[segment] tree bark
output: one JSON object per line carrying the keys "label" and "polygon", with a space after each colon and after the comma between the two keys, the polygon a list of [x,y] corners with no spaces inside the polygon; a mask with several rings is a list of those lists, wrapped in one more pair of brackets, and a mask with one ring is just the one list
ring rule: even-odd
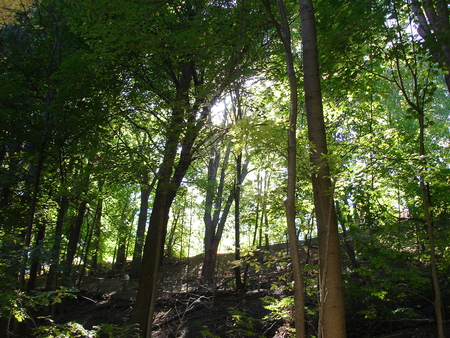
{"label": "tree bark", "polygon": [[[237,181],[235,191],[235,256],[234,260],[238,261],[241,259],[240,250],[240,204],[241,186],[246,175],[247,171],[247,165],[242,166],[242,154],[239,154],[236,160],[236,179]],[[238,264],[234,269],[235,273],[236,289],[237,292],[245,292],[245,285],[242,280],[241,275],[241,268]]]}
{"label": "tree bark", "polygon": [[204,247],[204,259],[202,269],[202,278],[212,281],[215,275],[215,267],[218,247],[221,239],[226,220],[235,196],[234,191],[230,191],[223,210],[222,210],[226,170],[228,163],[232,144],[228,143],[222,165],[219,181],[217,185],[217,176],[221,157],[219,148],[213,149],[211,155],[208,167],[208,179],[205,203],[204,222],[205,226]]}
{"label": "tree bark", "polygon": [[327,155],[327,144],[322,102],[319,70],[317,42],[312,0],[299,0],[302,33],[304,82],[305,102],[306,108],[309,140],[311,145],[310,154],[310,161],[313,169],[312,180],[319,246],[319,270],[320,292],[319,326],[318,330],[319,338],[346,338],[345,313],[341,264],[341,252],[336,214],[333,199],[333,187],[330,177],[330,172]]}
{"label": "tree bark", "polygon": [[167,137],[164,149],[164,156],[157,175],[158,182],[149,223],[149,230],[145,242],[139,276],[139,284],[133,319],[134,322],[139,324],[142,331],[142,336],[147,338],[151,336],[153,317],[155,307],[158,275],[161,262],[169,215],[171,205],[181,184],[181,182],[193,160],[195,142],[209,113],[209,107],[204,107],[196,119],[198,112],[196,107],[190,107],[188,93],[195,71],[193,62],[188,62],[182,66],[181,79],[173,81],[177,84],[177,97],[167,132]]}
{"label": "tree bark", "polygon": [[412,10],[419,23],[418,32],[425,41],[434,59],[442,68],[444,72],[444,77],[449,93],[450,91],[450,46],[448,38],[448,33],[450,30],[448,0],[438,0],[434,1],[428,0],[413,0],[411,6],[412,6]]}
{"label": "tree bark", "polygon": [[92,230],[93,243],[92,247],[91,262],[91,267],[95,275],[99,274],[98,273],[98,263],[100,247],[101,227],[101,220],[103,212],[103,199],[102,195],[104,183],[104,181],[102,180],[98,182],[98,187],[99,195],[95,212],[95,215],[92,224],[93,229]]}
{"label": "tree bark", "polygon": [[154,181],[150,187],[148,173],[145,173],[143,177],[141,185],[140,208],[138,222],[135,244],[133,253],[133,257],[131,265],[130,278],[134,279],[138,278],[141,261],[143,244],[144,244],[146,226],[147,222],[147,218],[149,199],[151,189],[154,183]]}
{"label": "tree bark", "polygon": [[296,226],[295,222],[296,216],[296,193],[297,171],[296,165],[297,149],[296,131],[297,127],[298,103],[298,95],[297,82],[291,45],[291,36],[289,24],[285,11],[283,0],[276,0],[278,11],[280,16],[281,24],[276,21],[271,9],[270,4],[267,0],[263,0],[265,6],[275,26],[278,36],[283,44],[286,63],[286,69],[289,82],[290,96],[289,126],[288,133],[288,166],[287,195],[285,203],[286,209],[286,220],[294,283],[295,321],[296,337],[301,338],[305,337],[305,315],[303,285],[303,268],[300,258],[298,240],[296,233]]}
{"label": "tree bark", "polygon": [[419,175],[419,183],[421,191],[422,202],[427,226],[427,231],[430,250],[430,258],[431,272],[434,294],[434,306],[436,317],[436,323],[438,331],[438,338],[445,338],[443,317],[442,308],[442,298],[440,289],[438,271],[436,254],[435,249],[435,242],[433,218],[431,209],[430,192],[429,187],[424,176],[427,165],[425,146],[425,128],[424,113],[422,110],[419,114],[419,144],[422,166]]}
{"label": "tree bark", "polygon": [[67,249],[67,255],[64,267],[64,274],[66,278],[63,285],[69,286],[71,274],[72,272],[73,260],[75,256],[77,249],[79,241],[81,231],[87,206],[87,200],[82,200],[79,205],[77,215],[74,224],[70,233],[69,241]]}
{"label": "tree bark", "polygon": [[48,291],[54,289],[58,286],[58,271],[60,259],[61,244],[63,229],[64,221],[69,205],[69,200],[67,196],[63,194],[59,201],[59,205],[54,237],[52,249],[50,268],[47,278],[46,285],[46,290]]}
{"label": "tree bark", "polygon": [[[47,127],[46,129],[39,148],[37,166],[31,166],[30,172],[34,172],[33,177],[33,186],[31,196],[30,205],[28,211],[28,215],[25,228],[24,239],[24,243],[23,247],[25,252],[28,253],[30,249],[31,240],[34,220],[36,212],[36,208],[37,204],[41,178],[44,163],[47,140]],[[20,273],[20,285],[25,289],[25,265]],[[27,262],[27,254],[25,254],[24,261]],[[46,123],[48,123],[50,118],[46,117]]]}
{"label": "tree bark", "polygon": [[35,287],[40,258],[40,254],[42,247],[42,243],[45,236],[46,224],[42,222],[38,224],[38,231],[36,237],[34,248],[30,255],[31,266],[29,279],[26,286],[27,291],[35,290]]}

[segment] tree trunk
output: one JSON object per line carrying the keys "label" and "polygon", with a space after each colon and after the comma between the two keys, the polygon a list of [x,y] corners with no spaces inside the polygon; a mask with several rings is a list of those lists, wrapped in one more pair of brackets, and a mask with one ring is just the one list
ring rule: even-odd
{"label": "tree trunk", "polygon": [[[164,157],[157,175],[158,181],[149,225],[149,229],[145,244],[139,276],[139,284],[133,321],[140,325],[143,337],[151,337],[152,325],[156,299],[157,283],[158,274],[162,256],[165,239],[170,208],[180,186],[181,182],[193,160],[194,146],[197,137],[209,113],[209,108],[204,107],[198,119],[194,118],[198,113],[197,109],[190,107],[188,93],[195,71],[193,62],[184,63],[180,80],[176,80],[177,86],[177,100],[167,132],[167,138],[164,150]],[[179,146],[181,148],[178,163],[176,161]]]}
{"label": "tree trunk", "polygon": [[320,292],[319,326],[318,330],[319,338],[346,338],[345,313],[341,264],[341,252],[336,214],[333,199],[333,187],[330,177],[330,172],[327,155],[327,145],[322,103],[315,24],[312,0],[299,0],[302,32],[304,81],[305,101],[306,108],[309,140],[311,144],[310,161],[313,169],[312,178],[314,201],[316,213],[319,248],[319,270]]}
{"label": "tree trunk", "polygon": [[171,227],[168,236],[168,238],[166,246],[166,252],[165,256],[168,258],[172,258],[174,255],[175,234],[179,223],[181,223],[181,227],[182,226],[184,225],[180,222],[180,218],[182,217],[180,208],[179,210],[178,208],[176,215],[175,213],[174,218],[171,223]]}
{"label": "tree trunk", "polygon": [[[247,173],[248,162],[243,165],[242,160],[242,151],[240,151],[236,158],[236,173],[234,194],[235,206],[235,261],[239,262],[241,258],[240,239],[240,204],[241,190],[242,184]],[[233,110],[235,113],[235,121],[242,120],[243,116],[241,104],[240,88],[238,83],[234,89],[235,97],[232,96],[233,106]],[[241,268],[240,264],[237,264],[234,269],[235,274],[236,290],[238,292],[245,292],[245,285],[242,280],[241,275]]]}
{"label": "tree trunk", "polygon": [[31,253],[30,257],[31,265],[30,272],[30,276],[26,286],[27,291],[35,290],[35,286],[39,266],[41,258],[42,243],[44,239],[46,226],[45,227],[45,223],[40,223],[38,226],[38,232],[36,237],[36,241],[34,246],[34,250]]}
{"label": "tree trunk", "polygon": [[58,213],[56,223],[54,240],[52,249],[51,260],[50,264],[51,264],[49,272],[46,283],[46,290],[48,291],[54,289],[58,286],[58,271],[60,259],[61,243],[64,221],[69,205],[69,200],[67,196],[63,195],[60,199]]}
{"label": "tree trunk", "polygon": [[446,84],[450,93],[450,46],[448,38],[448,31],[450,30],[448,0],[436,0],[435,2],[428,0],[413,0],[411,6],[412,6],[412,10],[417,19],[419,24],[418,28],[418,32],[421,36],[428,44],[431,53],[437,63],[442,67]]}
{"label": "tree trunk", "polygon": [[212,281],[215,276],[215,268],[217,256],[218,248],[223,232],[227,218],[229,212],[233,203],[234,197],[234,192],[230,192],[221,215],[220,219],[216,225],[209,228],[208,234],[207,236],[205,232],[205,252],[203,265],[202,270],[202,276],[204,279]]}
{"label": "tree trunk", "polygon": [[69,285],[72,271],[73,262],[78,246],[81,231],[87,206],[87,200],[82,200],[79,205],[77,215],[74,224],[70,233],[69,241],[67,249],[67,255],[64,268],[64,274],[66,278],[64,285],[67,286]]}
{"label": "tree trunk", "polygon": [[288,170],[287,192],[286,205],[286,218],[290,252],[294,282],[295,319],[296,337],[301,338],[305,337],[305,314],[304,295],[303,290],[304,286],[302,270],[303,269],[299,253],[298,239],[296,235],[296,226],[295,222],[296,216],[296,190],[297,174],[296,159],[297,155],[296,150],[296,146],[297,142],[296,137],[298,106],[298,100],[297,83],[291,46],[291,41],[289,24],[285,12],[284,5],[282,0],[277,0],[277,5],[281,20],[282,39],[284,47],[287,73],[289,81],[290,95],[289,130],[288,131]]}
{"label": "tree trunk", "polygon": [[430,249],[430,258],[431,272],[434,294],[434,305],[436,317],[436,321],[438,332],[438,338],[445,338],[442,307],[442,298],[440,289],[437,262],[435,248],[435,242],[433,218],[431,208],[429,185],[427,183],[424,176],[427,165],[426,157],[425,144],[424,140],[425,136],[425,130],[424,113],[422,110],[419,114],[419,144],[420,150],[419,150],[422,163],[422,167],[419,176],[419,183],[421,190],[422,203],[426,221],[428,237]]}
{"label": "tree trunk", "polygon": [[95,212],[95,214],[92,226],[93,227],[92,232],[93,239],[91,259],[91,268],[95,275],[98,275],[98,262],[100,246],[101,228],[101,221],[103,210],[103,202],[102,193],[103,189],[104,181],[100,181],[98,184],[99,195]]}
{"label": "tree trunk", "polygon": [[141,264],[142,250],[145,237],[145,233],[147,221],[149,198],[154,181],[150,187],[148,173],[145,173],[141,184],[141,189],[140,208],[138,222],[135,244],[133,253],[133,257],[131,265],[130,278],[134,279],[138,278],[140,265]]}
{"label": "tree trunk", "polygon": [[295,222],[296,214],[296,210],[295,206],[296,200],[296,188],[297,176],[296,159],[297,155],[296,150],[296,137],[298,106],[298,96],[297,83],[291,45],[291,36],[289,24],[285,11],[283,0],[277,0],[276,2],[281,21],[280,25],[275,19],[271,9],[269,0],[262,0],[276,28],[278,36],[283,44],[286,63],[286,69],[289,82],[290,96],[289,126],[288,131],[288,168],[287,195],[285,203],[286,209],[286,218],[289,244],[294,282],[295,320],[296,338],[301,338],[305,337],[305,318],[302,265],[299,253],[298,239],[296,233],[296,226]]}
{"label": "tree trunk", "polygon": [[341,226],[343,237],[343,238],[348,256],[351,261],[354,268],[357,268],[359,265],[357,260],[356,257],[355,251],[352,243],[348,238],[347,233],[347,229],[345,224],[346,222],[344,215],[342,213],[339,203],[336,203],[336,208],[335,206],[336,213],[338,220],[338,222]]}
{"label": "tree trunk", "polygon": [[[242,171],[241,173],[242,161],[242,154],[239,154],[236,160],[236,171],[237,181],[235,191],[235,256],[234,258],[236,262],[239,262],[241,257],[240,256],[240,207],[241,181],[241,177]],[[241,269],[240,264],[237,264],[234,269],[235,274],[236,290],[238,292],[244,292],[245,286],[242,281],[241,274]]]}
{"label": "tree trunk", "polygon": [[208,168],[208,179],[205,203],[204,221],[205,227],[204,246],[205,246],[203,266],[202,267],[202,277],[207,280],[213,281],[215,273],[215,267],[218,247],[220,242],[227,217],[235,196],[233,191],[230,192],[223,210],[222,209],[226,171],[232,146],[231,141],[227,147],[224,159],[223,158],[219,183],[217,184],[217,176],[220,160],[220,150],[217,148],[212,150]]}
{"label": "tree trunk", "polygon": [[89,253],[93,235],[94,230],[94,226],[91,226],[86,236],[84,251],[83,256],[83,262],[80,273],[79,274],[76,286],[79,290],[83,281],[86,270],[89,260]]}
{"label": "tree trunk", "polygon": [[[8,168],[7,175],[17,175],[18,171],[18,165],[20,161],[19,155],[22,151],[22,144],[2,144],[2,155],[0,161],[1,166],[4,168]],[[9,204],[12,193],[12,187],[13,183],[6,184],[4,181],[2,184],[0,196],[0,211]],[[0,215],[0,222],[4,222],[2,217]],[[8,156],[5,155],[8,154]]]}
{"label": "tree trunk", "polygon": [[157,280],[160,264],[162,257],[161,255],[165,236],[169,212],[171,204],[176,193],[175,187],[170,185],[172,170],[174,165],[177,143],[170,139],[171,143],[166,144],[166,153],[158,175],[159,177],[152,210],[149,223],[149,230],[146,238],[142,260],[139,273],[139,284],[133,321],[139,324],[143,333],[143,337],[151,337],[152,325],[154,306],[156,300]]}
{"label": "tree trunk", "polygon": [[[30,172],[33,172],[33,186],[31,196],[30,205],[28,211],[28,215],[25,228],[24,241],[24,245],[23,245],[25,254],[24,261],[27,262],[27,253],[29,252],[30,248],[31,239],[34,220],[38,198],[39,189],[40,187],[41,175],[44,163],[46,144],[47,135],[47,131],[45,130],[39,150],[38,157],[38,161],[36,166],[31,166]],[[25,265],[20,274],[20,285],[25,289]]]}

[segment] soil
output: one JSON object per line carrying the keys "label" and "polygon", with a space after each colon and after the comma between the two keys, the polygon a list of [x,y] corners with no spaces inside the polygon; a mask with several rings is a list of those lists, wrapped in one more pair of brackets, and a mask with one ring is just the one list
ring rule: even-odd
{"label": "soil", "polygon": [[[219,277],[215,287],[203,284],[199,278],[201,257],[186,260],[174,259],[165,261],[156,308],[153,332],[154,338],[179,337],[187,338],[218,337],[222,338],[233,337],[290,337],[290,319],[273,316],[265,307],[265,303],[262,299],[266,296],[271,296],[277,299],[291,295],[290,291],[283,287],[289,282],[280,281],[280,276],[286,276],[286,272],[275,264],[270,271],[266,270],[257,274],[253,270],[249,273],[251,282],[246,293],[236,293],[232,284],[233,278],[229,270],[229,259],[222,257],[223,263],[218,273]],[[76,298],[67,305],[64,312],[57,317],[57,323],[76,322],[88,329],[103,324],[130,325],[137,288],[137,280],[130,280],[124,285],[123,273],[126,269],[120,273],[110,273],[102,278],[87,277],[82,284]],[[393,326],[388,334],[377,334],[376,329],[370,334],[364,334],[364,337],[403,338],[426,338],[437,337],[434,323],[420,323],[415,325]],[[387,325],[380,325],[383,331]],[[362,336],[348,336],[358,338]]]}
{"label": "soil", "polygon": [[[203,283],[200,277],[202,257],[186,259],[171,259],[165,261],[161,278],[159,294],[156,305],[153,335],[154,338],[173,337],[240,337],[246,335],[252,337],[275,337],[277,329],[286,324],[285,321],[264,318],[270,314],[264,307],[263,297],[269,295],[279,298],[286,295],[281,287],[272,291],[267,290],[272,283],[276,283],[284,271],[275,271],[260,273],[256,281],[254,271],[251,272],[252,281],[250,285],[251,290],[244,293],[234,292],[233,277],[228,268],[231,258],[222,254],[217,281],[214,285]],[[76,300],[69,304],[69,309],[57,319],[59,323],[74,321],[89,329],[100,324],[110,323],[117,324],[130,324],[134,302],[137,292],[137,280],[130,280],[124,283],[124,273],[113,276],[101,278],[88,277],[82,284]]]}

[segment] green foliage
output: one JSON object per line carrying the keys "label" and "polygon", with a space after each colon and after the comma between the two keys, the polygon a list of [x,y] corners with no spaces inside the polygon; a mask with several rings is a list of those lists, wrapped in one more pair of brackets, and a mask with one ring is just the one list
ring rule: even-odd
{"label": "green foliage", "polygon": [[138,338],[141,336],[141,332],[136,324],[129,325],[125,325],[105,324],[101,325],[93,328],[98,330],[98,337],[119,338]]}
{"label": "green foliage", "polygon": [[74,322],[69,322],[64,324],[52,324],[48,326],[40,326],[33,331],[33,336],[37,338],[51,338],[55,337],[66,338],[64,337],[70,338],[74,337],[79,338],[131,338],[140,338],[140,332],[136,325],[128,325],[122,326],[111,324],[104,324],[95,327],[91,330],[85,329],[81,324]]}
{"label": "green foliage", "polygon": [[205,325],[204,327],[205,329],[200,331],[200,333],[202,336],[202,338],[220,338],[220,336],[218,336],[212,333],[208,330],[207,329]]}
{"label": "green foliage", "polygon": [[294,296],[288,296],[278,299],[272,296],[266,296],[261,299],[267,304],[264,307],[264,308],[271,311],[270,315],[266,316],[266,319],[276,320],[277,319],[282,319],[288,322],[293,322]]}
{"label": "green foliage", "polygon": [[244,312],[238,310],[234,310],[229,312],[231,314],[233,322],[233,327],[231,337],[239,338],[240,337],[250,337],[261,338],[264,336],[259,335],[256,331],[255,325],[258,320],[254,318],[250,317]]}
{"label": "green foliage", "polygon": [[97,337],[96,330],[88,330],[84,328],[81,324],[74,322],[70,322],[63,324],[53,324],[49,326],[41,326],[36,329],[33,333],[34,336],[38,338],[47,338],[54,337],[67,338],[71,337],[80,338],[93,338]]}
{"label": "green foliage", "polygon": [[[16,282],[20,271],[28,271],[32,260],[44,264],[63,259],[79,197],[88,198],[87,214],[81,234],[79,250],[96,250],[104,262],[113,256],[118,237],[132,244],[138,185],[144,172],[151,183],[161,162],[172,110],[182,106],[178,100],[181,69],[188,63],[195,63],[195,88],[187,91],[189,116],[183,117],[182,126],[219,97],[229,100],[228,85],[242,84],[241,102],[244,118],[222,128],[215,125],[202,130],[195,148],[199,159],[208,159],[209,147],[223,138],[234,142],[232,156],[241,151],[250,159],[250,172],[241,192],[241,229],[250,249],[241,251],[242,257],[234,266],[250,265],[257,273],[266,267],[286,269],[289,260],[283,252],[265,253],[266,260],[260,262],[253,249],[266,241],[277,243],[286,242],[284,212],[287,114],[289,103],[283,56],[258,2],[234,1],[131,2],[99,0],[42,0],[31,10],[17,15],[17,24],[2,25],[0,41],[2,85],[0,89],[0,239],[0,316],[21,321],[28,319],[32,309],[56,303],[73,292],[69,290],[23,293]],[[435,226],[439,272],[445,277],[450,266],[448,215],[450,211],[449,176],[450,141],[448,112],[450,97],[440,78],[442,73],[418,39],[406,32],[411,14],[404,2],[345,1],[318,1],[316,12],[324,104],[330,153],[326,159],[331,164],[335,198],[343,211],[340,220],[354,244],[359,267],[345,270],[349,319],[376,321],[415,317],[432,299],[429,277],[430,254],[417,175],[421,173],[429,185]],[[201,250],[201,238],[196,249],[185,249],[194,243],[189,236],[201,237],[201,227],[197,226],[204,210],[198,187],[207,186],[204,176],[207,161],[192,162],[186,186],[195,187],[189,196],[174,203],[170,218],[174,223],[172,254],[183,256]],[[305,113],[299,112],[297,223],[300,232],[315,228],[313,213]],[[45,154],[30,247],[23,248],[23,233],[28,215],[37,159],[41,153]],[[53,325],[36,332],[45,335],[93,336],[101,333],[120,337],[122,328],[112,326],[88,331],[73,322],[65,326]],[[317,266],[309,265],[304,268],[308,317],[317,317]],[[292,297],[268,300],[273,318],[291,319],[292,301]],[[301,68],[297,4],[289,2],[296,67]],[[61,252],[52,251],[62,195],[69,199],[62,230]],[[233,315],[236,335],[248,336],[254,329],[252,319],[237,311]],[[100,242],[95,249],[87,243],[99,199],[104,201],[100,232],[91,236]],[[418,117],[424,113],[426,158],[419,156]],[[44,240],[38,245],[35,235],[39,226],[46,226]],[[235,181],[232,174],[225,179],[228,187]],[[272,284],[274,290],[287,281],[280,280]],[[224,103],[230,115],[236,107]],[[105,182],[103,192],[97,191],[99,182]],[[187,214],[193,219],[187,232]],[[402,217],[402,211],[408,209],[409,217]],[[232,237],[227,227],[223,237]],[[205,329],[203,336],[215,337]],[[283,291],[291,292],[291,283]]]}
{"label": "green foliage", "polygon": [[0,292],[0,316],[6,318],[15,318],[19,323],[26,319],[30,318],[29,314],[31,310],[44,306],[48,306],[57,303],[61,303],[62,299],[69,297],[76,298],[76,290],[64,287],[60,287],[54,291],[33,291],[30,293],[26,293],[20,290],[3,287]]}

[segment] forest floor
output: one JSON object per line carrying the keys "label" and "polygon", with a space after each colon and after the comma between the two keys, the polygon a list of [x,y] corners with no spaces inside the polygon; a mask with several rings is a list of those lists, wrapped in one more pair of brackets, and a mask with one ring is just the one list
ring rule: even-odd
{"label": "forest floor", "polygon": [[[203,285],[194,277],[198,276],[201,263],[201,257],[184,260],[170,260],[165,263],[160,292],[156,307],[153,334],[155,338],[178,337],[191,338],[214,337],[226,338],[231,337],[289,337],[289,319],[278,317],[265,308],[264,297],[269,296],[278,300],[291,294],[283,288],[270,288],[280,272],[269,272],[264,279],[252,283],[253,288],[245,293],[236,293],[231,284],[232,278],[221,278],[222,284],[220,289],[213,291],[211,287]],[[88,329],[101,324],[130,325],[137,288],[137,280],[130,280],[124,288],[123,273],[112,275],[111,273],[103,278],[87,278],[81,286],[76,300],[70,302],[63,313],[57,318],[57,323],[76,322]],[[361,336],[351,335],[347,337],[420,338],[433,338],[438,337],[433,323],[425,323],[409,324],[409,325],[390,323],[389,333],[386,333],[386,325],[381,325],[380,331],[374,330]],[[180,278],[184,275],[192,278]]]}

